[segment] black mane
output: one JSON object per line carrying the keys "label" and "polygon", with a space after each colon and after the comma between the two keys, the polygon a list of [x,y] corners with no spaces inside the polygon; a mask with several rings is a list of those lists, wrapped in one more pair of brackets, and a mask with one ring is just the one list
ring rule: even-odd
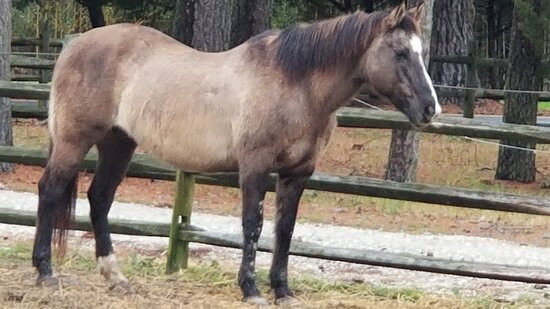
{"label": "black mane", "polygon": [[[380,29],[379,25],[384,17],[388,15],[389,11],[382,11],[369,14],[359,11],[355,13],[306,25],[298,25],[279,31],[268,31],[251,39],[250,43],[256,51],[262,51],[262,56],[266,56],[268,50],[273,48],[272,63],[279,67],[293,80],[299,80],[311,72],[317,70],[323,71],[337,66],[343,59],[348,60],[360,57],[374,38],[373,34]],[[398,27],[407,31],[417,31],[417,26],[410,17],[406,16]],[[272,43],[266,43],[269,36],[276,36]]]}

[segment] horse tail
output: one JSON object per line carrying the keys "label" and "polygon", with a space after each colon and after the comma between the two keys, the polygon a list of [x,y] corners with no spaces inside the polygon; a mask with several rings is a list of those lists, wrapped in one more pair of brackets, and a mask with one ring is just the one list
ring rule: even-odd
{"label": "horse tail", "polygon": [[[78,192],[78,173],[76,173],[67,184],[62,193],[60,198],[57,202],[55,209],[53,227],[54,228],[53,235],[54,253],[57,258],[62,258],[66,255],[68,230],[73,229],[77,194]],[[53,142],[50,138],[50,143],[48,157],[48,161],[51,156],[53,148]]]}
{"label": "horse tail", "polygon": [[75,175],[71,180],[65,190],[58,206],[54,226],[54,251],[57,257],[60,258],[64,257],[66,252],[68,231],[73,228],[74,224],[75,211],[78,182],[78,175]]}

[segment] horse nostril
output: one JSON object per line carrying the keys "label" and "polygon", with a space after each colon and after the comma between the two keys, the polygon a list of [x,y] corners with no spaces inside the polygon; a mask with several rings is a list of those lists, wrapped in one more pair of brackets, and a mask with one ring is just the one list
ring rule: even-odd
{"label": "horse nostril", "polygon": [[424,109],[424,116],[429,119],[431,119],[435,114],[435,106],[434,108],[433,104],[428,104]]}

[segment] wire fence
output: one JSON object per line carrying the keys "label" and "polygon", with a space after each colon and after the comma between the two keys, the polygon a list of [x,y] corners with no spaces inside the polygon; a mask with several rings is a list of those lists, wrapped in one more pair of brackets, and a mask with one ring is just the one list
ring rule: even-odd
{"label": "wire fence", "polygon": [[[526,151],[533,152],[537,154],[543,153],[544,154],[550,154],[550,150],[544,150],[534,149],[516,146],[504,144],[497,142],[464,136],[457,136],[462,139],[471,141],[482,144],[493,145],[499,147]],[[376,110],[382,110],[382,109],[374,105],[368,103],[361,99],[355,97],[351,98],[355,101],[364,105],[368,108]]]}
{"label": "wire fence", "polygon": [[496,91],[494,90],[510,93],[530,94],[549,95],[550,97],[550,92],[544,91],[536,91],[524,90],[502,89],[497,89],[479,88],[475,87],[457,86],[446,85],[434,84],[433,86],[436,88],[451,89],[460,90],[481,91]]}

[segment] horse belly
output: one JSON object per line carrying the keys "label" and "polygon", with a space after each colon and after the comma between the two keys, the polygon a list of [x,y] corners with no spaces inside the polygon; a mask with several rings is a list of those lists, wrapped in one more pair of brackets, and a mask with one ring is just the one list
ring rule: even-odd
{"label": "horse belly", "polygon": [[216,121],[209,121],[203,118],[199,121],[188,119],[177,120],[167,116],[167,119],[143,118],[136,117],[134,121],[130,121],[118,118],[117,125],[123,128],[137,143],[140,149],[182,170],[192,172],[229,172],[238,170],[237,160],[233,152],[233,142],[231,126],[230,122]]}

